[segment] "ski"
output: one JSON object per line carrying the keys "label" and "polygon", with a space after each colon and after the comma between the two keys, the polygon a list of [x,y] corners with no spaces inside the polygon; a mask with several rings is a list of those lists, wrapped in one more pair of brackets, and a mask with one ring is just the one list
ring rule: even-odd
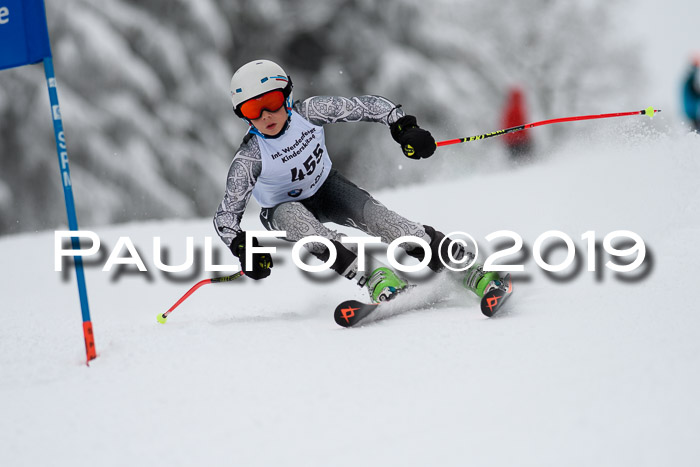
{"label": "ski", "polygon": [[410,284],[406,289],[402,290],[391,300],[378,303],[368,303],[355,300],[346,300],[337,306],[334,313],[334,318],[337,324],[344,327],[352,327],[376,321],[409,311],[430,308],[446,299],[437,291],[430,288],[418,287]]}
{"label": "ski", "polygon": [[[429,291],[425,291],[420,287],[411,287],[407,290],[402,292],[390,301],[377,303],[368,303],[355,300],[345,300],[335,308],[334,315],[335,322],[342,327],[353,327],[376,321],[409,311],[430,308],[447,299]],[[511,294],[513,290],[510,273],[500,279],[500,285],[485,294],[480,303],[480,309],[485,316],[492,317],[497,313]]]}
{"label": "ski", "polygon": [[491,317],[496,314],[511,294],[513,290],[511,278],[509,273],[500,280],[501,284],[497,287],[484,294],[480,303],[480,307],[483,314],[488,317]]}
{"label": "ski", "polygon": [[355,300],[346,300],[337,306],[334,313],[334,317],[337,324],[344,327],[353,327],[361,321],[379,306],[379,304],[365,303]]}

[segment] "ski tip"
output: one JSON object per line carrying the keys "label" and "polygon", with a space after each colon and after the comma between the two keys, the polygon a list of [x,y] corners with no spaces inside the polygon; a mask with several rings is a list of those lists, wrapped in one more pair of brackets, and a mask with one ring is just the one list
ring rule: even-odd
{"label": "ski tip", "polygon": [[500,280],[505,284],[505,287],[497,288],[486,293],[482,298],[480,306],[482,313],[489,318],[495,315],[513,291],[512,281],[510,274],[508,274]]}
{"label": "ski tip", "polygon": [[348,300],[337,306],[334,313],[335,322],[342,327],[350,327],[354,326],[366,316],[377,304],[368,304],[353,300]]}
{"label": "ski tip", "polygon": [[336,323],[343,327],[350,327],[354,323],[355,317],[355,312],[361,307],[353,301],[345,301],[336,307],[334,314],[334,318]]}

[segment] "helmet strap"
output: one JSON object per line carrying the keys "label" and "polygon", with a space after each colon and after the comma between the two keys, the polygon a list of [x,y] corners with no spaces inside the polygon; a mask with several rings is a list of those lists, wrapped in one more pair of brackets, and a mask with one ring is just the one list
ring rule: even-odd
{"label": "helmet strap", "polygon": [[292,96],[290,95],[285,101],[285,105],[289,119],[292,115],[293,102],[292,101]]}

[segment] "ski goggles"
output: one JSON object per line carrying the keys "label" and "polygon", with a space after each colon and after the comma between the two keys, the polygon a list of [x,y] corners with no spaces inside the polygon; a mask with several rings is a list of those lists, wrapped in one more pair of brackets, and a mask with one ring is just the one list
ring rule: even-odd
{"label": "ski goggles", "polygon": [[263,111],[275,112],[283,106],[285,102],[285,98],[284,93],[280,90],[274,90],[255,98],[250,99],[240,104],[239,109],[240,113],[246,118],[250,120],[255,120],[261,117]]}

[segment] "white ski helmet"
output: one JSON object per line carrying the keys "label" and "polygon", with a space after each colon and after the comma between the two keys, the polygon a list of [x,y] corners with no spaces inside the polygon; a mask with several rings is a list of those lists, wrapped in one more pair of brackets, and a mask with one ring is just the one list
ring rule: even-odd
{"label": "white ski helmet", "polygon": [[[268,60],[254,60],[242,66],[233,74],[230,85],[231,98],[235,113],[240,117],[243,118],[238,108],[244,102],[273,90],[282,90],[286,100],[290,101],[292,87],[292,83],[291,79],[280,66],[273,62]],[[292,102],[288,102],[289,108]]]}

